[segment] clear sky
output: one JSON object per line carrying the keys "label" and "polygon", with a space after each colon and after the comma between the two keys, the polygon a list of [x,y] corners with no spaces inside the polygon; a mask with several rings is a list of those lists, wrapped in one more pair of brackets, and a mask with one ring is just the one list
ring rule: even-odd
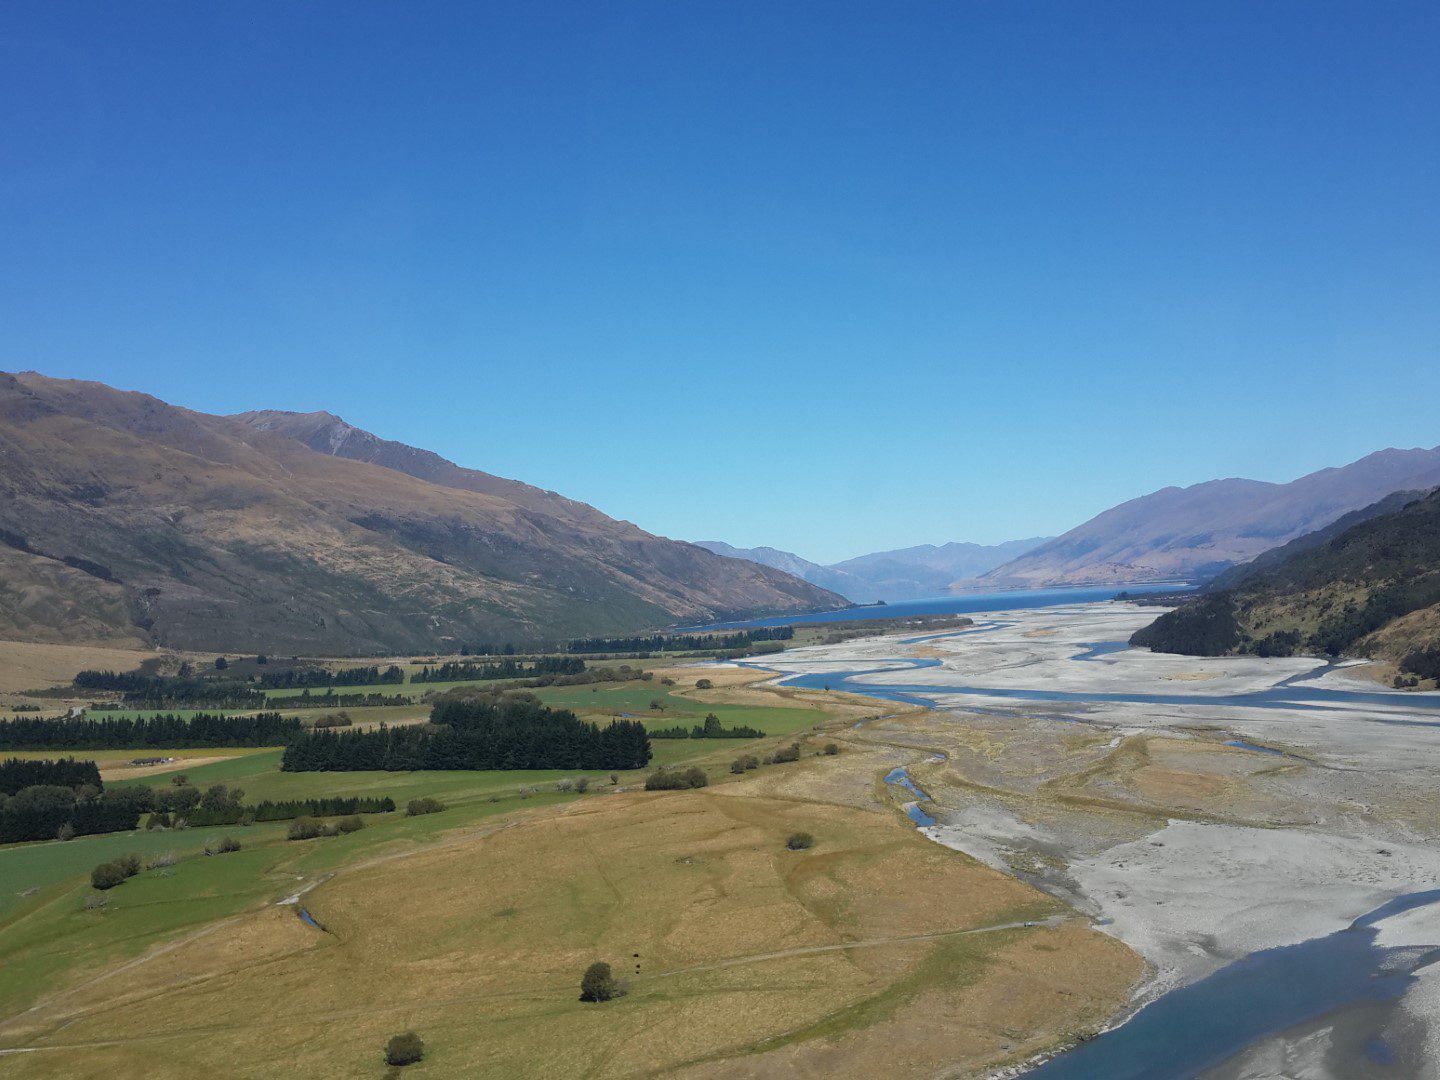
{"label": "clear sky", "polygon": [[668,536],[781,546],[823,561],[911,543],[1001,539],[1062,531],[1114,503],[1160,487],[1233,475],[1282,480],[1384,447],[1440,444],[1440,4],[1418,3],[737,2],[579,3],[82,3],[12,0],[0,6],[0,368],[95,379],[208,411],[326,408],[372,431],[579,498]]}

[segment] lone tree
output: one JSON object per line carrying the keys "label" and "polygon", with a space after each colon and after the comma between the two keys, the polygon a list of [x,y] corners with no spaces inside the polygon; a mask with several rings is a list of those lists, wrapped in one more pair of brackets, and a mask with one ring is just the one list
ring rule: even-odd
{"label": "lone tree", "polygon": [[392,1037],[387,1043],[385,1051],[385,1061],[389,1066],[404,1066],[421,1061],[424,1055],[424,1043],[413,1030]]}
{"label": "lone tree", "polygon": [[619,996],[620,990],[613,976],[610,964],[603,962],[596,962],[587,969],[582,977],[580,1001],[585,1002],[604,1002]]}

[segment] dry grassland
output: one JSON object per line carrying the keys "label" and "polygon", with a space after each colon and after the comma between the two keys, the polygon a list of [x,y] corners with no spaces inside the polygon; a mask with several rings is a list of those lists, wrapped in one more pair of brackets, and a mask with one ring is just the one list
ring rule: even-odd
{"label": "dry grassland", "polygon": [[[102,982],[80,987],[0,1027],[2,1043],[45,1048],[5,1059],[6,1073],[17,1077],[380,1077],[379,1048],[391,1033],[414,1027],[430,1050],[406,1076],[873,1076],[971,1072],[1020,1058],[1094,1028],[1123,1004],[1142,967],[1139,958],[1038,891],[924,839],[874,793],[889,751],[849,743],[842,755],[776,766],[697,792],[606,794],[408,855],[344,869],[304,899],[327,932],[307,928],[285,908],[240,917]],[[577,1002],[579,974],[601,958],[631,983],[626,997],[600,1006]],[[786,851],[785,836],[802,829],[818,839],[810,851]]]}
{"label": "dry grassland", "polygon": [[46,644],[0,640],[0,694],[14,694],[29,690],[68,685],[78,671],[90,669],[132,670],[145,660],[157,655],[154,650],[132,649],[82,645]]}

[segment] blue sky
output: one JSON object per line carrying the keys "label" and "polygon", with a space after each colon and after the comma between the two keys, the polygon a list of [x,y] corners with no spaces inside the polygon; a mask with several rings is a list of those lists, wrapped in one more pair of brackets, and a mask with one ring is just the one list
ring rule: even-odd
{"label": "blue sky", "polygon": [[1058,533],[1116,502],[1164,486],[1238,474],[1279,481],[1383,447],[1440,444],[1440,7],[1431,3],[526,3],[15,3],[0,10],[0,368],[100,380],[208,411],[326,408],[367,429],[580,498],[667,536],[781,546],[824,561],[906,544]]}

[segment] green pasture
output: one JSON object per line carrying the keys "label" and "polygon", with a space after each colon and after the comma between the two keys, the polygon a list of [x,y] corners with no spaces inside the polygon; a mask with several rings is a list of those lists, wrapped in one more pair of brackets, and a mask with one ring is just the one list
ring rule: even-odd
{"label": "green pasture", "polygon": [[[638,719],[650,727],[690,726],[702,722],[707,713],[714,713],[725,726],[751,726],[763,731],[769,736],[794,734],[831,720],[828,713],[818,709],[727,704],[711,704],[680,695],[680,687],[663,687],[658,681],[543,688],[534,691],[545,704],[589,714],[600,713]],[[664,705],[663,710],[651,710],[650,705],[656,699]],[[663,740],[656,740],[651,746],[658,746]]]}
{"label": "green pasture", "polygon": [[[107,967],[187,929],[277,901],[320,875],[382,849],[425,842],[441,833],[520,806],[543,805],[576,797],[551,790],[523,802],[514,796],[495,802],[473,801],[436,814],[407,819],[402,812],[363,816],[367,827],[356,833],[305,841],[284,840],[287,822],[272,822],[249,827],[225,826],[169,832],[138,832],[0,847],[0,971],[0,1015],[12,1015],[76,971]],[[160,852],[175,852],[181,859],[170,868],[146,870],[107,893],[103,909],[84,911],[90,869],[102,861],[133,852],[145,859]],[[244,845],[240,852],[210,857],[202,853],[207,839],[232,835]]]}

